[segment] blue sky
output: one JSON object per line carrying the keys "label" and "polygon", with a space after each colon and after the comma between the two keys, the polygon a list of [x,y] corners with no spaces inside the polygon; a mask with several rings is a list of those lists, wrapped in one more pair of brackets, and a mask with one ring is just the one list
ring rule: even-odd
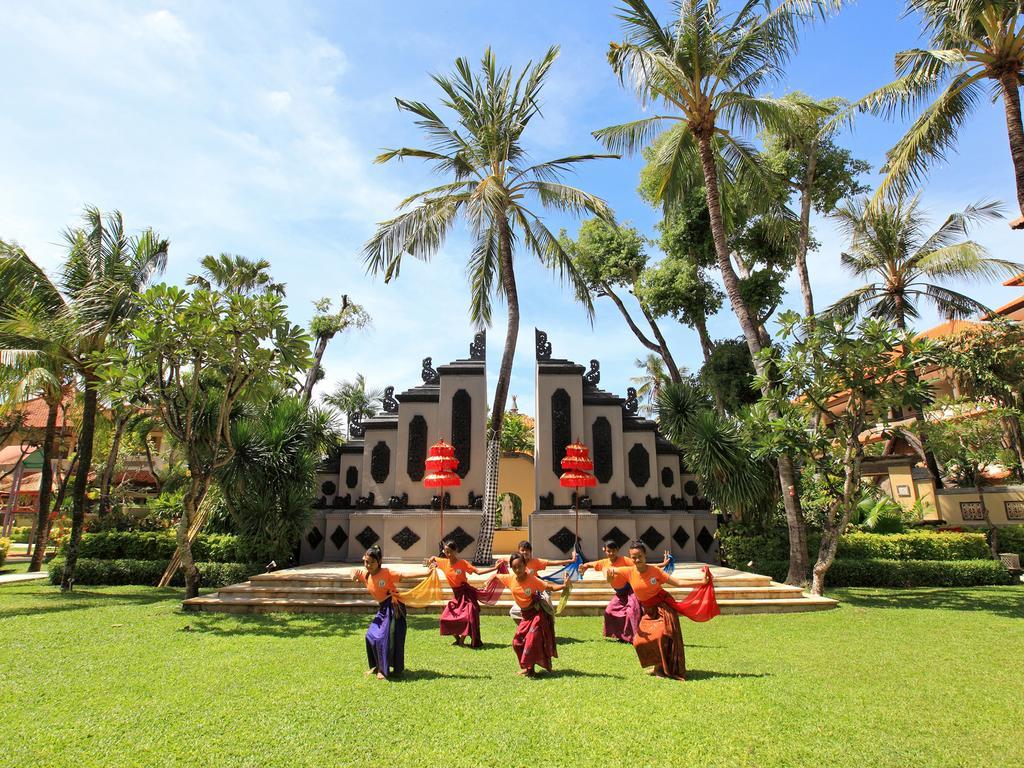
{"label": "blue sky", "polygon": [[[481,2],[83,2],[5,3],[6,41],[0,52],[5,107],[0,118],[0,237],[18,242],[50,268],[60,261],[60,235],[86,203],[123,210],[130,227],[152,226],[172,241],[167,280],[181,282],[207,253],[229,252],[270,259],[275,277],[286,282],[293,319],[306,322],[314,299],[347,293],[372,313],[373,327],[332,343],[325,360],[329,383],[362,371],[374,385],[404,388],[418,382],[421,357],[432,355],[436,364],[465,355],[471,336],[464,266],[469,242],[459,229],[430,265],[409,260],[398,282],[386,285],[365,275],[359,253],[376,222],[392,215],[397,200],[432,183],[428,169],[413,163],[372,165],[380,148],[422,144],[411,121],[394,107],[394,96],[437,102],[428,73],[449,70],[456,55],[476,60],[489,44],[502,62],[518,68],[556,42],[563,49],[544,93],[544,119],[533,124],[528,148],[537,159],[600,150],[590,131],[641,116],[633,96],[619,87],[603,57],[609,41],[620,38],[613,3],[588,0]],[[917,43],[916,19],[900,19],[901,2],[860,0],[829,23],[809,30],[785,80],[771,87],[776,96],[797,88],[816,97],[839,96],[855,99],[892,77],[892,54]],[[598,300],[594,326],[552,276],[524,255],[517,260],[523,321],[512,386],[522,410],[533,409],[533,326],[547,330],[557,356],[602,360],[603,387],[623,393],[642,350],[607,300]],[[922,200],[936,219],[979,199],[1015,200],[1002,108],[985,103],[964,131],[957,155],[933,170]],[[652,235],[658,215],[636,197],[637,159],[591,163],[572,182],[607,199],[618,216]],[[817,305],[824,306],[855,285],[837,266],[842,243],[828,221],[813,222],[821,246],[809,262]],[[865,116],[841,142],[877,169],[902,126]],[[1000,257],[1021,260],[1018,235],[999,222],[978,231],[975,237]],[[678,361],[696,370],[701,356],[695,333],[669,320],[662,323]],[[991,305],[1001,305],[1017,294],[1001,285],[958,286]],[[488,346],[492,388],[504,333],[505,316],[498,310]],[[716,338],[739,335],[728,307],[710,323]],[[552,215],[548,226],[576,231],[573,219]],[[795,307],[800,295],[791,279],[789,301]],[[665,16],[669,3],[651,2]],[[923,328],[937,319],[926,313]]]}

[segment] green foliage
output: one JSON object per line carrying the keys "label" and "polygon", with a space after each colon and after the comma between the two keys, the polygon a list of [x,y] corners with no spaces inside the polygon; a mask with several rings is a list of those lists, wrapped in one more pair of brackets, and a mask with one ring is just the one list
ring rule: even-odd
{"label": "green foliage", "polygon": [[500,442],[501,451],[505,453],[533,453],[535,446],[535,436],[534,429],[525,416],[516,412],[508,411],[504,413]]}
{"label": "green foliage", "polygon": [[559,241],[572,260],[577,272],[592,290],[601,290],[603,286],[633,287],[647,265],[648,259],[645,248],[645,238],[632,226],[611,224],[599,218],[591,218],[581,224],[575,241],[568,237],[564,230],[560,233]]}
{"label": "green foliage", "polygon": [[[82,557],[100,560],[125,559],[130,560],[163,560],[164,568],[176,550],[175,534],[170,531],[155,532],[125,531],[107,531],[107,532],[83,534],[79,551]],[[231,535],[200,533],[194,541],[192,546],[195,559],[214,562],[240,562],[244,560],[242,547],[239,537]],[[58,554],[63,556],[66,542],[59,549]]]}
{"label": "green foliage", "polygon": [[[85,556],[79,558],[75,575],[75,585],[132,585],[155,586],[159,581],[167,565],[167,560],[109,559],[95,559]],[[196,561],[202,586],[212,588],[225,586],[245,581],[251,576],[264,570],[263,566],[257,563],[217,562]],[[56,557],[47,565],[50,584],[59,584],[64,565],[64,557]],[[182,586],[185,580],[180,569],[171,582],[171,586]]]}
{"label": "green foliage", "polygon": [[937,459],[943,467],[945,478],[960,487],[974,487],[987,484],[982,471],[991,464],[999,464],[1008,467],[1017,467],[1017,461],[1014,452],[1003,446],[1005,430],[1004,420],[1016,415],[1016,411],[995,407],[990,404],[967,401],[944,405],[946,410],[954,414],[961,413],[960,417],[926,422],[924,430],[928,446],[934,451]]}
{"label": "green foliage", "polygon": [[331,393],[324,395],[322,399],[325,404],[338,410],[345,418],[348,425],[355,416],[361,419],[373,417],[379,411],[384,390],[380,388],[368,388],[364,375],[358,372],[353,380],[340,382]]}
{"label": "green foliage", "polygon": [[729,413],[738,414],[744,406],[755,404],[760,399],[761,393],[754,385],[755,371],[749,349],[745,341],[741,339],[728,339],[714,342],[710,356],[699,372],[700,381],[708,391],[715,393],[716,398]]}
{"label": "green foliage", "polygon": [[1017,553],[1023,562],[1024,560],[1024,525],[999,526],[997,533],[998,543],[998,548],[1000,553]]}
{"label": "green foliage", "polygon": [[[843,587],[885,587],[904,588],[927,587],[973,587],[991,585],[1006,585],[1012,583],[1010,574],[1000,563],[992,560],[959,560],[953,561],[921,560],[853,559],[837,557],[829,569],[827,579],[830,588]],[[780,581],[785,579],[788,569],[788,562],[784,560],[756,562],[752,570]]]}
{"label": "green foliage", "polygon": [[32,526],[14,526],[11,530],[10,541],[14,543],[27,543],[32,530]]}
{"label": "green foliage", "polygon": [[198,275],[190,275],[186,280],[186,285],[195,286],[207,291],[220,291],[245,295],[251,295],[259,293],[272,293],[282,297],[285,295],[285,284],[274,281],[270,274],[270,262],[265,259],[252,260],[240,255],[223,253],[218,256],[206,255],[201,260],[202,273]]}
{"label": "green foliage", "polygon": [[0,538],[0,568],[4,565],[12,542],[10,538]]}
{"label": "green foliage", "polygon": [[908,519],[908,514],[901,504],[886,496],[875,498],[866,494],[857,505],[855,514],[857,519],[852,514],[850,522],[859,525],[865,530],[879,534],[893,534],[902,533],[906,530]]}

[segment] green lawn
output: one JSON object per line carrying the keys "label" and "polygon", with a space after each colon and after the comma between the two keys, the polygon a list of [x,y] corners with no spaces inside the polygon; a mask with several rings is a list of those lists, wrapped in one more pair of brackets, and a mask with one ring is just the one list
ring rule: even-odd
{"label": "green lawn", "polygon": [[561,654],[553,677],[518,679],[509,643],[513,624],[505,617],[484,617],[485,650],[454,649],[437,634],[436,617],[411,616],[405,680],[389,683],[363,678],[365,616],[241,616],[181,613],[177,591],[140,588],[82,588],[66,598],[47,585],[0,586],[0,732],[4,735],[0,766],[215,766],[452,765],[460,768],[564,765],[667,766],[1011,766],[1024,762],[1024,588],[840,590],[841,609],[818,614],[722,617],[702,626],[683,621],[691,679],[685,683],[649,678],[639,670],[632,648],[601,640],[599,618],[565,618],[558,621]]}

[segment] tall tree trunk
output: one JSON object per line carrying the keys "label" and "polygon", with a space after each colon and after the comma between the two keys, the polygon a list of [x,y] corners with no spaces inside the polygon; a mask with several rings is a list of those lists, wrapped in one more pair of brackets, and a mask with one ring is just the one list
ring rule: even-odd
{"label": "tall tree trunk", "polygon": [[826,574],[834,561],[838,546],[838,540],[849,521],[860,486],[862,450],[858,437],[861,428],[855,426],[848,435],[844,458],[844,483],[842,499],[834,504],[827,513],[823,527],[820,545],[812,576],[811,593],[819,596],[824,593]]}
{"label": "tall tree trunk", "polygon": [[668,350],[667,346],[657,343],[646,336],[633,319],[621,299],[609,285],[601,285],[601,291],[613,301],[625,320],[629,328],[644,347],[658,354],[664,361],[669,371],[670,377],[673,383],[678,383],[682,380],[674,360]]}
{"label": "tall tree trunk", "polygon": [[642,312],[647,320],[658,343],[659,347],[659,353],[664,361],[669,372],[670,380],[674,383],[681,383],[681,378],[680,371],[671,354],[664,336],[656,320],[643,302],[639,302]]}
{"label": "tall tree trunk", "polygon": [[1014,166],[1017,199],[1019,208],[1022,216],[1010,223],[1015,230],[1024,227],[1024,124],[1022,120],[1019,92],[1019,80],[1016,72],[1010,72],[1000,77],[1011,154]]}
{"label": "tall tree trunk", "polygon": [[[717,259],[731,307],[739,322],[758,373],[764,373],[764,362],[758,358],[763,347],[761,336],[752,314],[744,301],[740,291],[738,279],[731,262],[721,210],[716,168],[709,135],[700,135],[698,140],[711,226]],[[785,582],[794,586],[805,582],[808,566],[805,526],[800,503],[795,464],[789,455],[781,455],[776,463],[780,487],[789,531],[789,571]]]}
{"label": "tall tree trunk", "polygon": [[302,400],[305,405],[310,402],[313,389],[316,383],[322,359],[331,336],[326,334],[322,334],[317,337],[313,361],[308,369],[302,392]]}
{"label": "tall tree trunk", "polygon": [[506,338],[492,406],[490,428],[486,436],[485,483],[480,535],[474,563],[488,565],[493,561],[492,550],[494,531],[494,511],[497,505],[497,491],[500,454],[500,441],[504,415],[519,330],[520,318],[518,295],[513,262],[511,233],[507,220],[499,220],[499,245],[500,273],[508,311]]}
{"label": "tall tree trunk", "polygon": [[807,168],[801,188],[801,206],[799,239],[795,262],[804,304],[805,317],[811,318],[814,314],[813,296],[807,266],[807,256],[810,240],[810,226],[809,222],[812,203],[812,192],[816,169],[816,146],[812,143],[809,154]]}
{"label": "tall tree trunk", "polygon": [[110,513],[112,506],[110,499],[110,488],[119,453],[121,441],[128,422],[128,417],[115,416],[115,430],[101,480],[100,491],[100,514]]}
{"label": "tall tree trunk", "polygon": [[711,355],[714,349],[714,345],[708,331],[707,327],[706,318],[694,319],[694,327],[698,334],[701,346],[704,362],[707,363],[710,361]]}
{"label": "tall tree trunk", "polygon": [[56,399],[48,400],[48,410],[42,449],[42,458],[43,464],[41,469],[34,546],[29,572],[37,572],[41,570],[48,540],[50,507],[52,491],[54,446],[57,420],[61,403],[62,393],[58,393]]}
{"label": "tall tree trunk", "polygon": [[91,370],[87,369],[84,376],[84,399],[79,432],[79,447],[78,458],[79,464],[72,491],[73,510],[71,535],[68,543],[61,583],[61,590],[65,592],[72,590],[79,545],[84,525],[87,486],[92,460],[98,397],[97,388],[98,382]]}
{"label": "tall tree trunk", "polygon": [[198,596],[200,583],[199,574],[191,549],[191,543],[189,539],[189,531],[204,495],[203,487],[204,483],[201,479],[193,475],[183,499],[183,513],[176,530],[177,550],[185,580],[185,598],[189,599]]}

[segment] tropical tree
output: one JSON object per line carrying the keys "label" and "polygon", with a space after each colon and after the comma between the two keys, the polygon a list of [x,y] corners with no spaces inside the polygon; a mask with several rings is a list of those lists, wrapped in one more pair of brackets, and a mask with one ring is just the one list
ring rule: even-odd
{"label": "tropical tree", "polygon": [[904,50],[894,56],[897,79],[862,98],[856,106],[887,117],[897,116],[906,119],[921,111],[906,133],[888,153],[883,170],[886,175],[875,196],[889,195],[904,196],[920,183],[930,165],[943,161],[956,146],[959,131],[986,96],[1003,103],[1021,217],[1011,223],[1014,228],[1024,227],[1024,134],[1019,91],[1024,73],[1024,28],[1021,24],[1022,4],[1019,0],[907,0],[907,13],[920,13],[927,47]]}
{"label": "tropical tree", "polygon": [[92,463],[101,369],[106,360],[115,329],[136,311],[139,294],[152,276],[164,269],[169,243],[149,228],[132,237],[126,232],[122,215],[118,210],[105,215],[97,208],[89,206],[83,213],[84,226],[68,229],[64,235],[67,253],[56,283],[50,283],[56,293],[46,292],[59,322],[54,324],[37,315],[15,309],[4,324],[10,349],[38,352],[71,365],[80,379],[84,393],[78,435],[78,466],[72,489],[72,524],[60,589],[67,591],[72,588],[79,544],[84,523],[87,485]]}
{"label": "tropical tree", "polygon": [[285,283],[275,282],[269,272],[271,263],[265,259],[252,260],[240,255],[223,253],[218,256],[205,255],[200,262],[202,269],[201,274],[189,276],[186,280],[186,285],[195,286],[204,290],[218,290],[249,295],[257,293],[272,293],[282,297],[285,295]]}
{"label": "tropical tree", "polygon": [[384,395],[383,389],[379,388],[368,389],[364,375],[358,372],[352,381],[345,381],[338,384],[332,392],[323,396],[322,400],[326,404],[336,409],[345,417],[347,436],[353,438],[352,429],[353,423],[375,416],[380,409],[382,399]]}
{"label": "tropical tree", "polygon": [[302,398],[307,404],[310,400],[313,388],[323,375],[321,363],[328,343],[338,334],[348,330],[366,327],[370,322],[370,316],[362,306],[354,302],[350,302],[348,295],[342,295],[339,310],[331,313],[331,299],[324,297],[313,303],[316,311],[310,322],[310,332],[315,340],[312,364],[307,372],[302,391]]}
{"label": "tropical tree", "polygon": [[534,206],[554,211],[596,215],[611,222],[613,212],[602,199],[560,181],[564,174],[585,161],[612,155],[582,154],[532,164],[523,143],[525,130],[540,112],[540,97],[544,81],[559,52],[552,46],[537,64],[530,63],[515,77],[510,69],[500,69],[490,48],[484,53],[479,73],[474,73],[467,59],[456,59],[454,75],[436,75],[432,78],[443,93],[442,104],[452,112],[459,127],[451,127],[426,103],[396,99],[399,109],[411,113],[431,141],[428,149],[404,148],[388,150],[376,158],[379,163],[408,158],[426,159],[446,182],[406,198],[399,206],[404,212],[380,224],[364,250],[369,272],[384,275],[385,282],[398,278],[404,254],[427,261],[438,251],[460,214],[468,224],[474,242],[467,267],[471,286],[470,317],[477,326],[490,325],[494,296],[504,299],[508,310],[505,342],[491,410],[491,429],[486,439],[486,468],[482,524],[477,557],[481,562],[490,560],[493,531],[492,511],[497,503],[497,483],[500,437],[520,322],[514,255],[517,244],[568,281],[590,316],[594,312],[589,289],[556,236],[547,227]]}
{"label": "tropical tree", "polygon": [[[783,130],[802,112],[819,113],[818,105],[757,96],[757,91],[779,77],[796,47],[801,26],[841,5],[841,0],[785,0],[776,4],[750,0],[730,15],[714,0],[681,0],[677,17],[669,26],[661,23],[644,0],[625,0],[618,13],[624,27],[624,41],[611,44],[607,57],[620,82],[633,88],[642,104],[664,106],[665,112],[594,133],[612,151],[638,152],[667,128],[652,159],[660,171],[659,198],[668,209],[690,189],[703,181],[717,262],[729,300],[755,362],[769,341],[758,315],[745,298],[731,260],[727,223],[723,214],[722,181],[757,197],[759,188],[767,187],[765,169],[749,144],[733,130]],[[798,476],[791,457],[782,454],[776,461],[790,535],[790,571],[786,582],[799,583],[806,568],[806,538],[797,490]]]}
{"label": "tropical tree", "polygon": [[641,375],[629,379],[636,389],[638,398],[644,401],[640,408],[648,415],[652,415],[656,409],[656,405],[661,389],[671,381],[666,373],[662,359],[658,355],[649,354],[644,358],[637,358],[633,364],[642,371]]}
{"label": "tropical tree", "polygon": [[[842,265],[853,277],[870,281],[846,295],[826,310],[825,315],[847,317],[863,313],[872,317],[890,319],[901,332],[908,329],[908,321],[919,318],[918,304],[928,303],[947,318],[964,318],[987,310],[982,303],[943,284],[957,279],[990,280],[1003,275],[1014,275],[1024,269],[1021,264],[991,257],[986,248],[968,237],[971,225],[999,218],[1003,209],[999,203],[979,203],[949,215],[935,231],[929,233],[928,218],[919,206],[919,196],[872,202],[863,197],[842,203],[833,214],[840,229],[850,240],[850,248],[840,256]],[[924,440],[923,457],[937,489],[942,487],[941,474],[933,453]],[[923,406],[917,409],[918,422],[924,423]]]}

